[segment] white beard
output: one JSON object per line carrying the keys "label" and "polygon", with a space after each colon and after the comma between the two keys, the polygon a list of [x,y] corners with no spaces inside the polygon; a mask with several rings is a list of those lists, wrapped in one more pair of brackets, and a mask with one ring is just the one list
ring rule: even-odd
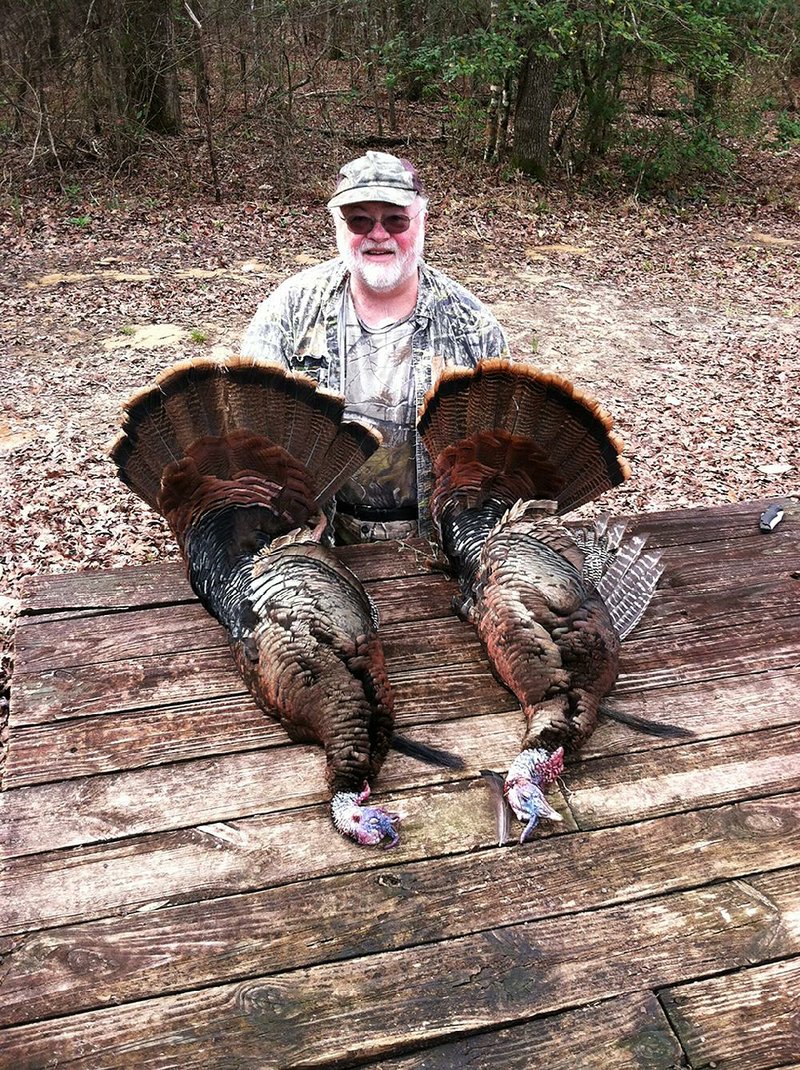
{"label": "white beard", "polygon": [[[346,267],[351,274],[357,276],[369,289],[381,292],[390,291],[409,278],[416,272],[424,247],[424,229],[420,227],[413,245],[402,254],[399,253],[396,241],[391,237],[382,242],[373,242],[368,239],[362,244],[356,253],[351,250],[348,238],[348,232],[340,233],[337,228],[337,247]],[[387,263],[376,262],[369,256],[365,255],[365,251],[376,248],[391,249],[396,255]]]}

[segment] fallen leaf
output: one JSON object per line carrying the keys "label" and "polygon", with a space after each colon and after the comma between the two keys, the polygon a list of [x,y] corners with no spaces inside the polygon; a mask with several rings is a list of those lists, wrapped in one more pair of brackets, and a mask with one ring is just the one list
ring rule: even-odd
{"label": "fallen leaf", "polygon": [[793,469],[793,465],[782,463],[776,463],[756,466],[756,470],[764,474],[772,476],[785,474]]}

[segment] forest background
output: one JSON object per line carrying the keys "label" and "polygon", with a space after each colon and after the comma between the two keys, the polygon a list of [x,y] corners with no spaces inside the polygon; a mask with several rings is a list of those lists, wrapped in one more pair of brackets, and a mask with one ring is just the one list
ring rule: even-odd
{"label": "forest background", "polygon": [[507,329],[514,355],[561,373],[602,400],[626,441],[634,477],[604,505],[621,512],[759,499],[793,492],[800,458],[798,379],[800,296],[800,9],[794,0],[355,0],[0,0],[0,193],[3,405],[0,417],[0,690],[7,687],[21,580],[26,574],[123,565],[175,554],[166,527],[117,484],[106,454],[124,399],[174,360],[190,355],[232,353],[258,301],[283,278],[334,253],[325,204],[340,164],[374,147],[413,159],[432,198],[427,258],[485,299]]}

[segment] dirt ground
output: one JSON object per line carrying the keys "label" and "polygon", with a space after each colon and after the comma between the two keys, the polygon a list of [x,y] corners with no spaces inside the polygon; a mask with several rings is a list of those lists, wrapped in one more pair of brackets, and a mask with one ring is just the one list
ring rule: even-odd
{"label": "dirt ground", "polygon": [[[427,259],[481,296],[506,328],[514,354],[568,377],[603,402],[624,438],[634,477],[603,504],[622,513],[786,495],[797,491],[800,462],[800,187],[790,181],[778,196],[739,198],[724,206],[643,204],[630,199],[578,200],[556,193],[544,200],[522,179],[455,190],[445,173],[430,169],[432,201]],[[293,204],[249,200],[223,205],[166,205],[145,197],[95,199],[83,210],[53,198],[33,199],[3,221],[0,358],[3,382],[0,433],[0,628],[6,671],[10,666],[10,643],[23,575],[140,563],[175,553],[164,524],[118,484],[106,455],[125,399],[178,357],[231,354],[260,298],[288,275],[335,252],[322,196],[312,188]]]}

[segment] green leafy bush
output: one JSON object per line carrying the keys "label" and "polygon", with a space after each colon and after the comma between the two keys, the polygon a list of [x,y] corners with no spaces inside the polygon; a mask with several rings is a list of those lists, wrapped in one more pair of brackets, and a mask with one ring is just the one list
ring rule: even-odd
{"label": "green leafy bush", "polygon": [[779,148],[783,149],[787,149],[800,142],[800,118],[790,115],[788,112],[784,111],[778,114],[776,118],[776,143]]}
{"label": "green leafy bush", "polygon": [[[630,130],[623,136],[623,147],[619,157],[619,163],[624,174],[641,193],[659,193],[710,174],[728,174],[736,161],[736,154],[723,143],[713,127],[701,124],[691,126],[666,124],[647,130]],[[701,191],[695,180],[694,193]]]}

